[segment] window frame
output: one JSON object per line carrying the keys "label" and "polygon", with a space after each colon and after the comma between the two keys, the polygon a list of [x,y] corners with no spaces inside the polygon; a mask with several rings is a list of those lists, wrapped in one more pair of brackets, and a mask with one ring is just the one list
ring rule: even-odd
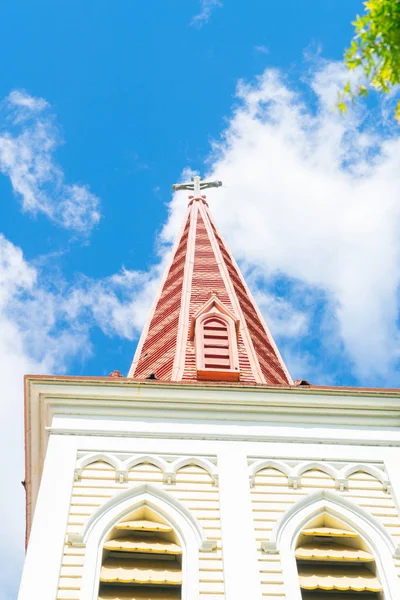
{"label": "window frame", "polygon": [[330,515],[352,529],[366,542],[374,556],[378,576],[382,584],[384,600],[397,600],[400,596],[400,584],[394,563],[396,548],[394,541],[384,527],[371,515],[353,503],[332,492],[322,491],[311,495],[297,503],[287,511],[276,525],[271,535],[270,542],[264,543],[263,548],[264,552],[274,554],[280,554],[284,585],[286,597],[292,600],[303,600],[299,583],[295,551],[298,537],[303,529],[314,519],[323,514]]}
{"label": "window frame", "polygon": [[199,591],[199,550],[208,551],[206,536],[195,518],[175,499],[171,497],[165,492],[150,485],[144,484],[121,493],[116,496],[99,508],[89,521],[85,530],[81,546],[85,546],[85,563],[80,600],[97,600],[104,543],[108,534],[118,522],[136,510],[146,507],[156,515],[166,520],[173,528],[178,536],[182,547],[182,583],[181,600],[191,600],[198,597]]}

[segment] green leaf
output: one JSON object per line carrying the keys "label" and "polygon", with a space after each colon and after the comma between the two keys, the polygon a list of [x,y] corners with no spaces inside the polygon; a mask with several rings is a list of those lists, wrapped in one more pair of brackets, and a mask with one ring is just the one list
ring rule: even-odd
{"label": "green leaf", "polygon": [[[400,0],[365,0],[364,5],[364,14],[356,16],[353,22],[354,30],[354,35],[349,47],[345,52],[344,57],[345,65],[350,72],[358,68],[364,73],[360,77],[360,83],[356,86],[356,95],[360,97],[368,96],[368,87],[372,87],[380,93],[390,93],[393,87],[400,83]],[[354,95],[350,82],[346,82],[343,89],[343,95],[354,100]],[[341,112],[345,112],[347,107],[343,99],[339,98],[337,106]],[[400,102],[396,109],[395,118],[400,121]]]}

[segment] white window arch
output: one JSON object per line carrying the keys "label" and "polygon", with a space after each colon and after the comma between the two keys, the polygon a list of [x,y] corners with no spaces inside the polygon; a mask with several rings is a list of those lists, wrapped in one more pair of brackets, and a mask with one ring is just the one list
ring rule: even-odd
{"label": "white window arch", "polygon": [[103,546],[109,532],[116,524],[135,511],[145,507],[155,515],[168,522],[175,531],[179,537],[183,553],[182,558],[182,600],[191,600],[198,597],[199,589],[199,551],[212,551],[216,545],[214,541],[207,540],[201,527],[191,513],[176,500],[165,492],[150,485],[146,484],[125,491],[112,498],[99,508],[89,520],[79,536],[70,536],[70,543],[86,548],[83,580],[80,600],[97,600],[101,565],[102,560]]}
{"label": "white window arch", "polygon": [[293,600],[302,600],[295,555],[296,542],[302,530],[319,515],[326,514],[336,519],[356,532],[366,543],[374,554],[378,577],[382,585],[385,600],[398,600],[400,596],[400,586],[393,560],[395,556],[399,559],[398,550],[392,538],[382,525],[362,509],[335,493],[322,491],[311,495],[297,503],[286,512],[273,530],[269,542],[264,542],[262,548],[264,552],[280,554],[286,598]]}

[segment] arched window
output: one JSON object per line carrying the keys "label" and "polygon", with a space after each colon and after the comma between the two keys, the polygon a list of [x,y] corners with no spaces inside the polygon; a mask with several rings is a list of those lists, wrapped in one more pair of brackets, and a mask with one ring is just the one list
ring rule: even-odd
{"label": "arched window", "polygon": [[163,519],[145,507],[118,522],[109,533],[103,545],[102,563],[100,573],[99,600],[178,600],[182,598],[181,592],[182,580],[182,548],[179,538],[171,526]]}
{"label": "arched window", "polygon": [[297,540],[295,552],[298,573],[302,596],[302,600],[383,600],[382,586],[377,575],[374,557],[370,549],[358,534],[329,515],[322,514],[306,526],[301,532]]}

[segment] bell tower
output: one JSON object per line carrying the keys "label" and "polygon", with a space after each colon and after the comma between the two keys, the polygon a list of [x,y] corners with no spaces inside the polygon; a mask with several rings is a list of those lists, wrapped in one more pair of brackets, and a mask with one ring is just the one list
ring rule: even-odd
{"label": "bell tower", "polygon": [[187,213],[126,378],[116,370],[108,377],[25,376],[26,491],[27,553],[18,600],[293,600],[396,600],[400,599],[400,390],[314,386],[303,380],[293,381],[265,322],[236,263],[213,220],[204,191],[222,184],[195,177],[189,182],[173,186],[176,191],[186,190],[190,193]]}

